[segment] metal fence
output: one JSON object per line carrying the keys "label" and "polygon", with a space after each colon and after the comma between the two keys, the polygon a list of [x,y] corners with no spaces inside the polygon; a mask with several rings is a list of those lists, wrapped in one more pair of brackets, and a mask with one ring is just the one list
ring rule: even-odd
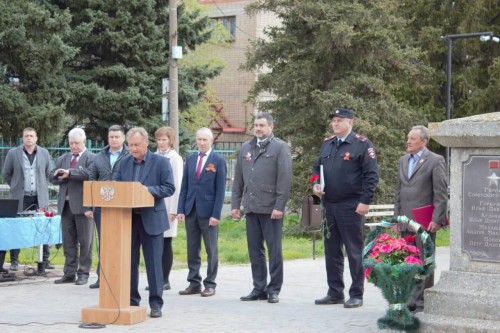
{"label": "metal fence", "polygon": [[[227,163],[226,194],[226,199],[230,198],[231,189],[234,176],[234,170],[237,156],[236,153],[241,144],[235,143],[224,143],[220,142],[213,145],[213,151],[217,152],[226,159]],[[2,171],[6,156],[9,150],[23,143],[21,139],[16,142],[8,141],[0,138],[0,171]],[[62,146],[52,147],[44,147],[48,150],[54,165],[57,158],[70,150],[66,141]],[[99,142],[87,140],[86,146],[88,150],[94,153],[98,153],[104,146],[104,142]],[[3,183],[3,171],[0,183],[5,185],[0,185],[0,198],[5,198],[8,194],[8,186]],[[58,186],[51,186],[50,193],[50,200],[57,200],[57,194]],[[191,153],[197,151],[193,149],[188,151],[187,155],[183,157],[184,161]]]}

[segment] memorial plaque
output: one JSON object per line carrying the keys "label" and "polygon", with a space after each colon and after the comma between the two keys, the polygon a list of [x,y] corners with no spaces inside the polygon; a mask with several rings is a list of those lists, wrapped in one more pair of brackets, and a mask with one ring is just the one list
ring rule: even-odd
{"label": "memorial plaque", "polygon": [[500,156],[482,156],[471,155],[469,160],[463,164],[463,189],[462,226],[462,250],[468,254],[471,260],[484,261],[500,262]]}

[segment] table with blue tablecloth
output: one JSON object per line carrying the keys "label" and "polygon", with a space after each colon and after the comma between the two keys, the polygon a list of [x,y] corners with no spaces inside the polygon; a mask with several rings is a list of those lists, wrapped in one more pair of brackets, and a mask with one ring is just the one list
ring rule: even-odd
{"label": "table with blue tablecloth", "polygon": [[38,216],[36,217],[0,218],[0,250],[5,250],[38,246],[44,244],[57,244],[62,243],[61,234],[61,216],[48,217],[42,216]]}

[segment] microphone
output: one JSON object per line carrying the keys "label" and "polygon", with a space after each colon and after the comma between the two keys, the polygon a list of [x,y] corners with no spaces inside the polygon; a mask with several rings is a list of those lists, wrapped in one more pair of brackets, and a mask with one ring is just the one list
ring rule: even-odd
{"label": "microphone", "polygon": [[18,215],[23,216],[32,216],[36,214],[36,210],[38,206],[37,204],[32,204],[22,211],[18,213]]}
{"label": "microphone", "polygon": [[37,204],[31,204],[31,205],[27,207],[27,208],[22,211],[23,212],[31,211],[32,209],[30,208],[35,208],[32,210],[36,210],[38,206]]}

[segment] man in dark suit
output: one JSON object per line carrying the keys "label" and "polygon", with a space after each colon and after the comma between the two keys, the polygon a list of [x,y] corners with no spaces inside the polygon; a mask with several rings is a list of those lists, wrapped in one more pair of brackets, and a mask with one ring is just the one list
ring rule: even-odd
{"label": "man in dark suit", "polygon": [[[89,180],[104,181],[108,181],[113,179],[113,175],[118,169],[119,164],[122,158],[129,154],[128,149],[124,144],[125,140],[125,136],[123,127],[119,125],[111,125],[108,130],[108,145],[101,150],[95,157]],[[101,207],[93,207],[93,216],[97,233],[99,246],[97,246],[99,251],[100,245],[101,213]],[[89,288],[94,289],[99,288],[100,284],[100,262],[98,258],[98,263],[96,271],[98,278],[96,282],[89,285]]]}
{"label": "man in dark suit", "polygon": [[[253,289],[248,295],[240,297],[240,301],[266,300],[270,303],[279,303],[279,295],[283,282],[282,230],[285,207],[290,194],[292,179],[292,161],[290,149],[287,143],[273,136],[274,120],[270,114],[264,112],[257,115],[254,121],[254,129],[255,137],[242,145],[237,160],[232,191],[231,212],[233,218],[240,218],[240,208],[243,203],[246,220],[247,241],[253,281]],[[264,240],[268,250],[270,280],[267,284],[267,267]]]}
{"label": "man in dark suit", "polygon": [[71,151],[59,157],[56,162],[56,168],[50,175],[51,184],[59,185],[58,202],[58,211],[61,216],[62,237],[65,260],[63,277],[54,281],[56,284],[69,283],[75,282],[75,275],[77,276],[76,285],[83,285],[87,283],[92,262],[92,250],[94,226],[91,216],[91,209],[83,206],[83,182],[89,179],[90,170],[93,163],[94,154],[85,149],[86,136],[84,130],[80,128],[74,128],[68,134],[68,140]]}
{"label": "man in dark suit", "polygon": [[154,154],[148,150],[149,139],[146,130],[140,126],[129,130],[127,134],[127,141],[130,154],[122,159],[113,180],[120,181],[133,181],[142,183],[154,198],[154,207],[148,207],[132,209],[131,271],[130,306],[139,306],[141,299],[138,288],[139,282],[139,272],[140,248],[142,247],[146,268],[149,290],[150,317],[157,318],[162,316],[161,309],[163,305],[163,275],[162,268],[163,232],[169,229],[169,226],[164,198],[172,195],[175,191],[171,167],[168,159],[158,154]]}
{"label": "man in dark suit", "polygon": [[[447,204],[448,200],[446,171],[444,158],[430,151],[426,147],[430,139],[427,127],[422,126],[414,126],[408,134],[407,145],[407,154],[399,159],[397,186],[395,198],[395,216],[404,215],[413,220],[412,209],[429,205],[434,205],[434,209],[431,221],[427,230],[435,243],[436,233],[445,222],[445,218],[447,211]],[[412,299],[408,304],[408,308],[414,312],[418,312],[423,311],[424,303],[424,289],[431,288],[434,284],[434,274],[432,273],[423,284],[417,286]],[[423,253],[422,244],[419,237],[416,237],[417,245]],[[408,232],[402,229],[403,234]]]}
{"label": "man in dark suit", "polygon": [[[200,128],[195,135],[199,151],[189,156],[185,163],[178,206],[178,220],[186,222],[187,247],[189,272],[187,278],[189,285],[186,289],[179,292],[180,295],[200,294],[204,297],[214,296],[215,292],[218,267],[218,229],[225,193],[225,187],[227,168],[224,158],[212,151],[213,134],[209,128]],[[205,289],[201,291],[202,278],[200,274],[201,259],[200,254],[202,236],[204,241],[207,257],[207,275],[203,282]]]}

